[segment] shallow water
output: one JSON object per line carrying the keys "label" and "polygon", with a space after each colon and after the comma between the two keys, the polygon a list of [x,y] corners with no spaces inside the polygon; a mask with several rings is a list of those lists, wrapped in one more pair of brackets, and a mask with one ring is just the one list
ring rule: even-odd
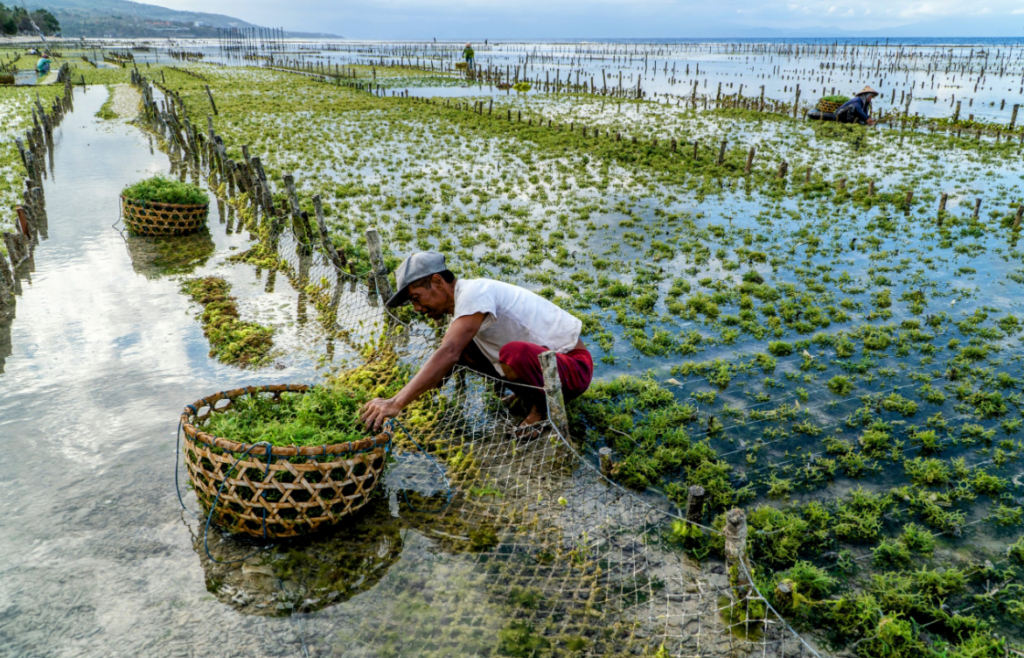
{"label": "shallow water", "polygon": [[[234,611],[207,592],[206,577],[194,540],[200,526],[180,509],[173,484],[174,432],[182,404],[229,384],[309,381],[315,374],[311,360],[300,355],[260,373],[241,372],[207,357],[207,343],[176,278],[155,266],[182,271],[182,262],[164,263],[153,241],[125,237],[111,225],[118,221],[120,188],[142,176],[170,172],[167,156],[151,148],[149,137],[135,127],[94,119],[107,94],[100,88],[76,96],[76,109],[55,132],[55,173],[47,185],[48,235],[19,273],[22,290],[15,319],[0,329],[0,436],[6,457],[0,460],[0,555],[0,656],[72,656],[303,655],[295,620],[253,618]],[[212,204],[208,246],[199,245],[200,272],[217,271],[231,279],[245,317],[257,293],[264,301],[256,315],[280,314],[294,319],[296,294],[283,279],[269,295],[247,266],[220,266],[222,256],[247,242],[242,235],[227,235]]]}

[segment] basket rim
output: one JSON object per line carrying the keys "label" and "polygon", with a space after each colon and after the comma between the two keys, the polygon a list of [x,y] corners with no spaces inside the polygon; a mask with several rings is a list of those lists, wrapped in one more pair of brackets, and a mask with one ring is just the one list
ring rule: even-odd
{"label": "basket rim", "polygon": [[165,209],[209,209],[209,201],[205,204],[177,204],[147,201],[126,197],[123,193],[120,197],[122,202],[137,206],[144,208]]}
{"label": "basket rim", "polygon": [[[314,387],[304,384],[280,384],[276,385],[249,386],[223,391],[204,397],[185,407],[180,417],[181,428],[187,439],[197,441],[220,448],[226,451],[254,455],[266,455],[265,445],[239,442],[210,434],[196,427],[194,423],[200,409],[206,407],[212,408],[218,401],[258,393],[272,393],[279,394],[283,392],[304,393]],[[277,457],[340,455],[349,454],[384,448],[392,440],[390,434],[383,433],[357,441],[315,446],[271,446],[270,455]]]}

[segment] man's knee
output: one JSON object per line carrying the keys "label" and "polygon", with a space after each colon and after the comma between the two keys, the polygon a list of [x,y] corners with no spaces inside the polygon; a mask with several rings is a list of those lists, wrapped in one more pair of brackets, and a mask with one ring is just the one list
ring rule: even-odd
{"label": "man's knee", "polygon": [[[510,378],[518,379],[528,368],[528,360],[532,359],[537,362],[537,357],[533,353],[533,345],[529,343],[521,341],[514,341],[506,344],[499,349],[499,362],[506,374]],[[509,374],[510,369],[515,376],[514,377]]]}

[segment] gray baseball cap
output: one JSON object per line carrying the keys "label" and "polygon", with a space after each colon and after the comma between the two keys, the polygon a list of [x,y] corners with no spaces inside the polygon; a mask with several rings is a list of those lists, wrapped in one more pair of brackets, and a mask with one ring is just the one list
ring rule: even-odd
{"label": "gray baseball cap", "polygon": [[430,275],[448,270],[443,253],[430,251],[428,252],[417,252],[412,254],[399,265],[395,272],[398,290],[386,303],[386,307],[393,308],[401,306],[408,302],[408,288],[409,284]]}

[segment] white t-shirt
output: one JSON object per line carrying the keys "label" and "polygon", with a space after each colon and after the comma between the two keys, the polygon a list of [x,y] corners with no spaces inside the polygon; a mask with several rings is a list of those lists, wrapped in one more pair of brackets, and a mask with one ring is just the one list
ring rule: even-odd
{"label": "white t-shirt", "polygon": [[524,288],[494,280],[482,279],[457,279],[454,291],[455,303],[454,319],[478,313],[486,313],[485,318],[474,340],[483,353],[491,361],[499,375],[503,374],[499,362],[499,350],[509,342],[520,341],[537,344],[559,353],[566,353],[574,349],[579,339],[582,327],[581,321],[548,300]]}

